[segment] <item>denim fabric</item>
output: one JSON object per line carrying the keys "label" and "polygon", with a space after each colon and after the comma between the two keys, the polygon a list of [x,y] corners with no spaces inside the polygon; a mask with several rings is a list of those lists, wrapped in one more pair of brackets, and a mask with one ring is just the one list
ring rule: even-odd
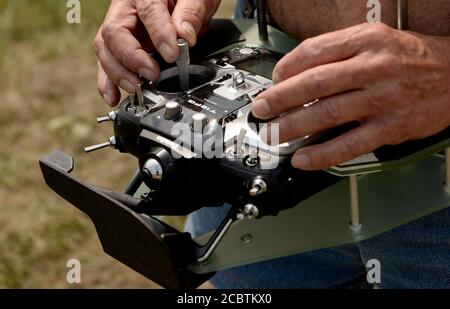
{"label": "denim fabric", "polygon": [[[450,208],[441,211],[357,244],[334,248],[319,250],[225,270],[217,273],[211,280],[212,284],[218,288],[352,288],[371,287],[365,282],[366,270],[365,265],[369,259],[378,259],[381,264],[381,288],[450,288]],[[220,208],[204,208],[189,216],[186,228],[194,237],[215,229],[226,213],[227,207]]]}
{"label": "denim fabric", "polygon": [[238,0],[236,6],[234,16],[234,18],[254,18],[255,16],[256,5],[256,1],[252,0]]}

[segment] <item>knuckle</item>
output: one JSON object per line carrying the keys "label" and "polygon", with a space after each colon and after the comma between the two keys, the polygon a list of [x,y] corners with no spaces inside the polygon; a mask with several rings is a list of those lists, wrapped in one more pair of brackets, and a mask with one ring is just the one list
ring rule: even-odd
{"label": "knuckle", "polygon": [[314,38],[306,38],[298,47],[298,52],[306,54],[313,49],[314,41],[315,41]]}
{"label": "knuckle", "polygon": [[181,9],[181,13],[183,17],[191,22],[193,22],[195,27],[201,27],[203,23],[204,9],[200,6],[196,7],[184,7]]}
{"label": "knuckle", "polygon": [[296,127],[297,121],[296,116],[292,113],[288,114],[283,121],[283,125],[281,128],[282,132],[279,132],[284,136],[290,137],[293,133],[294,135],[297,130],[297,125]]}
{"label": "knuckle", "polygon": [[310,160],[314,163],[312,164],[320,168],[323,168],[328,167],[333,165],[333,163],[331,157],[327,155],[326,154],[324,151],[320,150],[314,153],[314,156],[309,155]]}
{"label": "knuckle", "polygon": [[145,1],[139,1],[138,10],[139,10],[139,14],[143,17],[152,17],[154,16],[160,11],[168,8],[161,1],[157,0],[149,0]]}
{"label": "knuckle", "polygon": [[343,151],[342,156],[343,154],[343,160],[350,160],[354,158],[359,155],[362,155],[363,153],[362,145],[357,139],[349,137],[350,138],[347,138],[342,141]]}
{"label": "knuckle", "polygon": [[355,27],[355,31],[351,33],[348,37],[343,40],[342,45],[347,48],[356,50],[355,51],[355,55],[359,53],[364,48],[365,42],[362,36],[362,33],[364,33],[364,27],[360,25],[359,25]]}
{"label": "knuckle", "polygon": [[[288,104],[288,103],[284,101],[286,100],[280,99],[286,97],[286,95],[283,96],[283,91],[278,88],[280,87],[272,87],[270,90],[270,96],[265,97],[268,103],[268,109],[269,107],[271,113],[274,112],[274,107],[279,105],[282,108]],[[270,102],[276,102],[280,104],[275,105]]]}
{"label": "knuckle", "polygon": [[159,33],[161,25],[164,19],[162,12],[169,11],[167,7],[162,1],[154,0],[150,0],[146,1],[141,1],[138,10],[138,14],[143,21],[149,29],[150,35],[151,36]]}
{"label": "knuckle", "polygon": [[396,71],[399,67],[399,62],[397,58],[393,55],[389,53],[384,52],[376,56],[371,65],[371,69],[373,73],[379,76],[380,75],[391,73]]}
{"label": "knuckle", "polygon": [[295,55],[297,61],[304,61],[305,58],[308,58],[312,56],[316,50],[315,47],[315,43],[314,45],[315,40],[312,38],[308,38],[300,44],[296,50],[294,50]]}
{"label": "knuckle", "polygon": [[380,93],[381,91],[377,89],[373,89],[370,94],[365,97],[365,101],[367,105],[366,116],[378,115],[382,114],[386,112],[386,108],[388,105],[386,101],[386,97],[384,93]]}
{"label": "knuckle", "polygon": [[383,23],[375,23],[371,24],[367,23],[364,28],[365,34],[368,38],[373,39],[385,38],[388,34],[389,35],[392,30],[393,29]]}
{"label": "knuckle", "polygon": [[99,36],[95,36],[97,37],[93,40],[92,45],[93,48],[97,56],[99,56],[102,42],[101,38]]}
{"label": "knuckle", "polygon": [[97,90],[100,95],[103,96],[104,90],[103,84],[102,86],[100,79],[97,83]]}
{"label": "knuckle", "polygon": [[113,38],[117,32],[118,28],[120,27],[117,23],[113,22],[108,22],[103,26],[101,31],[101,35],[105,43],[110,42]]}
{"label": "knuckle", "polygon": [[367,23],[362,23],[354,26],[355,32],[356,33],[358,33],[366,31],[366,29],[372,25],[372,24],[365,22]]}
{"label": "knuckle", "polygon": [[220,5],[221,1],[222,0],[206,0],[203,5],[205,9],[206,14],[206,18],[209,19],[215,14]]}
{"label": "knuckle", "polygon": [[97,90],[100,95],[104,95],[103,94],[105,90],[105,88],[104,77],[103,79],[102,74],[104,74],[101,70],[100,68],[98,72],[97,85]]}
{"label": "knuckle", "polygon": [[273,71],[273,80],[276,82],[280,82],[288,78],[292,67],[292,62],[284,58],[278,62]]}
{"label": "knuckle", "polygon": [[271,98],[269,99],[283,98],[283,96],[282,96],[284,92],[280,87],[274,87],[270,89],[271,91]]}
{"label": "knuckle", "polygon": [[116,68],[112,67],[106,62],[104,62],[100,61],[102,68],[106,77],[110,79],[113,83],[117,85],[120,78],[120,73]]}
{"label": "knuckle", "polygon": [[311,86],[310,89],[311,94],[310,95],[315,97],[317,98],[321,96],[322,94],[327,92],[329,87],[326,81],[322,76],[326,76],[321,71],[317,71],[310,74],[309,78]]}
{"label": "knuckle", "polygon": [[405,90],[403,84],[396,81],[395,82],[391,82],[384,85],[378,89],[378,93],[376,94],[377,98],[376,97],[377,102],[373,102],[379,106],[379,113],[385,113],[396,109],[402,106],[405,101],[406,96],[405,95]]}
{"label": "knuckle", "polygon": [[125,63],[130,64],[135,57],[136,55],[136,49],[134,49],[130,47],[125,47],[127,48],[124,48],[121,54],[121,62],[125,64]]}
{"label": "knuckle", "polygon": [[380,135],[385,135],[390,133],[391,129],[390,121],[387,120],[383,118],[378,121],[378,130]]}
{"label": "knuckle", "polygon": [[340,123],[342,116],[340,109],[334,104],[328,102],[324,102],[320,103],[320,101],[318,105],[319,107],[320,119],[323,121],[326,126],[332,126]]}
{"label": "knuckle", "polygon": [[393,130],[392,121],[390,118],[382,117],[382,118],[378,120],[377,126],[378,126],[377,134],[381,137],[385,137],[385,138],[394,136],[393,135]]}
{"label": "knuckle", "polygon": [[388,93],[387,93],[390,97],[391,99],[390,106],[386,107],[386,109],[389,108],[395,108],[393,109],[400,107],[405,101],[405,92],[404,85],[397,83],[392,83],[392,85],[391,86],[387,88]]}

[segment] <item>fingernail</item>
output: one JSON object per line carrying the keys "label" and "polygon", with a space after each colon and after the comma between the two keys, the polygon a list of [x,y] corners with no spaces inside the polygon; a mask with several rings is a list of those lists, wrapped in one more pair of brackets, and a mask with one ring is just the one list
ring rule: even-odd
{"label": "fingernail", "polygon": [[272,81],[274,85],[279,83],[280,81],[280,77],[278,73],[274,72],[272,77]]}
{"label": "fingernail", "polygon": [[108,106],[112,107],[112,101],[109,95],[105,93],[103,96],[103,98],[107,104]]}
{"label": "fingernail", "polygon": [[159,50],[164,59],[169,62],[173,62],[176,60],[175,57],[175,52],[173,48],[168,44],[164,42],[164,43],[161,44]]}
{"label": "fingernail", "polygon": [[154,76],[153,72],[149,69],[145,68],[142,68],[138,70],[138,73],[145,78],[150,81],[154,81]]}
{"label": "fingernail", "polygon": [[184,31],[185,31],[188,37],[187,39],[191,45],[195,45],[196,41],[196,33],[194,28],[190,22],[185,21],[181,23],[181,26]]}
{"label": "fingernail", "polygon": [[252,103],[252,111],[255,117],[263,119],[268,118],[268,115],[269,117],[271,111],[268,103],[267,100],[263,99],[259,99]]}
{"label": "fingernail", "polygon": [[130,82],[124,79],[120,79],[122,80],[119,80],[119,87],[128,92],[129,93],[134,93],[135,89],[135,86]]}
{"label": "fingernail", "polygon": [[300,155],[295,155],[292,159],[292,165],[297,168],[308,168],[311,164],[311,160],[309,156],[305,154],[298,154]]}

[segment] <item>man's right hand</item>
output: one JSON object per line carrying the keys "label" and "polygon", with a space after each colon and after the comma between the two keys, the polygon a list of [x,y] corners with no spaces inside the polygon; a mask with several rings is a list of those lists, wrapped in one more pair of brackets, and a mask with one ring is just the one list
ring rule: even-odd
{"label": "man's right hand", "polygon": [[135,92],[135,85],[140,82],[139,75],[149,80],[156,80],[160,74],[159,64],[148,54],[156,49],[167,62],[172,63],[176,61],[179,51],[177,44],[177,37],[185,38],[192,47],[196,44],[198,34],[206,25],[218,8],[221,0],[112,0],[110,7],[104,22],[100,28],[94,41],[94,48],[99,59],[98,82],[98,90],[100,94],[111,107],[117,105],[120,99],[119,87],[130,93]]}

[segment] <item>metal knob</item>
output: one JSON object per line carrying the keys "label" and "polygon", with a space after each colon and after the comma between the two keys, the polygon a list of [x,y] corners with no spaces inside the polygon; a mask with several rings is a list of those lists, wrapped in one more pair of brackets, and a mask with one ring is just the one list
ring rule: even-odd
{"label": "metal knob", "polygon": [[160,163],[155,159],[151,159],[147,160],[143,167],[143,173],[144,173],[148,176],[150,176],[152,180],[157,181],[161,181],[163,177],[163,169]]}
{"label": "metal knob", "polygon": [[115,121],[117,117],[117,113],[114,111],[110,112],[107,116],[103,117],[101,117],[97,118],[97,123],[101,123],[109,121]]}
{"label": "metal knob", "polygon": [[190,55],[189,54],[189,45],[187,41],[183,39],[178,39],[179,52],[179,56],[176,62],[178,67],[179,73],[180,85],[182,90],[185,91],[189,90],[190,86],[189,75]]}
{"label": "metal knob", "polygon": [[259,211],[258,207],[252,204],[248,204],[244,206],[244,209],[235,217],[239,220],[250,219],[255,219],[259,217]]}
{"label": "metal knob", "polygon": [[131,106],[136,106],[136,94],[132,93],[129,95],[129,99]]}
{"label": "metal knob", "polygon": [[266,182],[263,179],[257,178],[253,181],[252,187],[250,190],[249,195],[254,197],[266,192],[267,190],[267,186]]}
{"label": "metal knob", "polygon": [[[141,109],[143,109],[144,101],[143,91],[142,86],[144,86],[140,83],[135,85],[135,95],[137,98],[138,103],[138,107]],[[130,99],[131,101],[131,98]]]}
{"label": "metal knob", "polygon": [[105,148],[110,147],[115,148],[116,146],[116,139],[113,135],[112,137],[110,137],[108,142],[96,145],[91,146],[84,148],[84,150],[87,154],[88,153],[99,150]]}
{"label": "metal knob", "polygon": [[238,89],[244,85],[246,84],[245,74],[239,71],[233,74],[232,85],[233,88],[237,90]]}
{"label": "metal knob", "polygon": [[246,56],[252,55],[254,52],[255,51],[251,48],[246,47],[239,49],[240,54]]}
{"label": "metal knob", "polygon": [[206,115],[202,113],[197,113],[192,116],[192,128],[194,132],[203,132],[204,127],[208,124],[208,119]]}
{"label": "metal knob", "polygon": [[179,116],[182,110],[182,109],[181,105],[177,102],[173,101],[174,102],[168,102],[165,106],[165,113],[164,117],[169,120],[174,119],[178,116]]}

